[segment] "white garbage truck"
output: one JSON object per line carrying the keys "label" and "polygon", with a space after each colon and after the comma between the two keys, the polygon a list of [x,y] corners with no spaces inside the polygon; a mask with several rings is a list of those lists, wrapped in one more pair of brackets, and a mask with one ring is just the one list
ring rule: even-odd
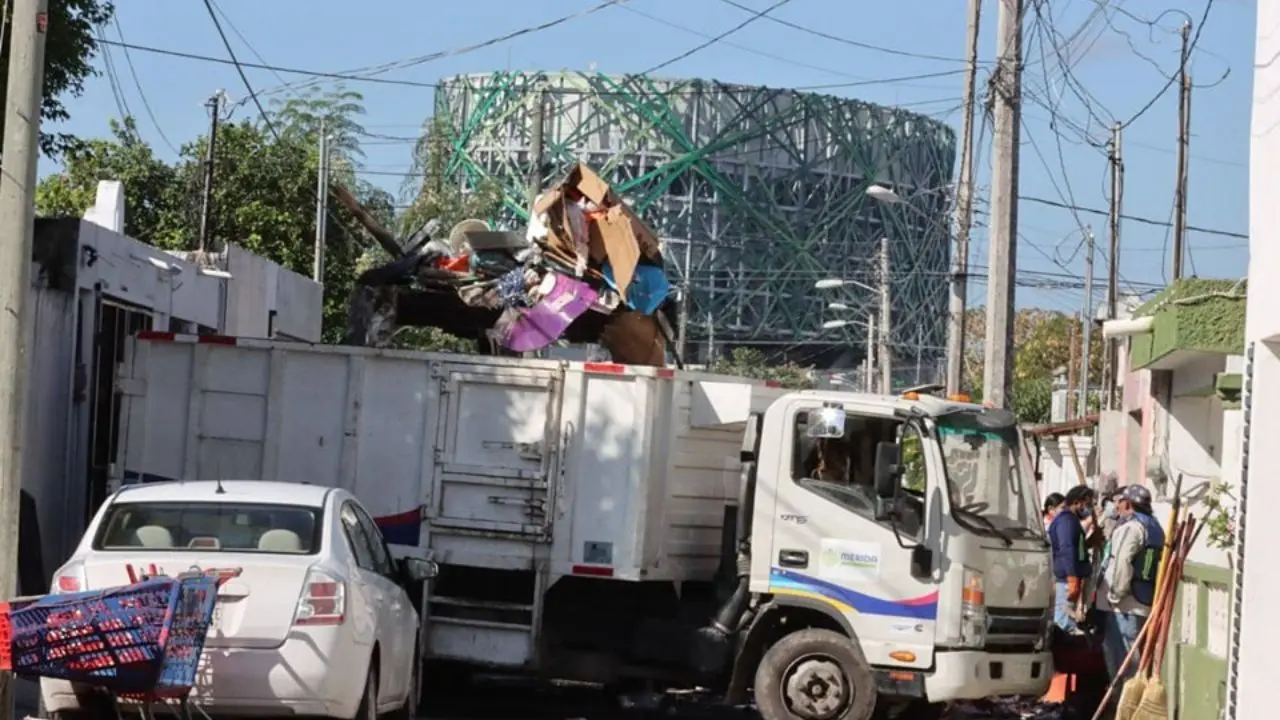
{"label": "white garbage truck", "polygon": [[336,486],[352,491],[371,510],[388,543],[438,563],[439,572],[422,599],[420,641],[425,662],[609,685],[631,680],[717,689],[729,703],[755,702],[765,719],[858,720],[909,707],[927,714],[951,700],[1045,693],[1053,673],[1049,644],[1053,583],[1035,483],[1016,423],[1008,412],[913,391],[897,396],[782,389],[751,380],[661,368],[416,352],[145,332],[132,339],[115,383],[121,405],[113,484],[204,479],[265,479]]}

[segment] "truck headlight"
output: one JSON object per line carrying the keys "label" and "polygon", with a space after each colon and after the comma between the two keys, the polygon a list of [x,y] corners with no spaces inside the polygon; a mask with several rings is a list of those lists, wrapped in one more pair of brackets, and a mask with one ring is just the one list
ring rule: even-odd
{"label": "truck headlight", "polygon": [[985,604],[984,576],[980,571],[965,567],[963,571],[963,578],[961,610],[961,627],[960,646],[966,648],[981,648],[985,645],[988,620]]}

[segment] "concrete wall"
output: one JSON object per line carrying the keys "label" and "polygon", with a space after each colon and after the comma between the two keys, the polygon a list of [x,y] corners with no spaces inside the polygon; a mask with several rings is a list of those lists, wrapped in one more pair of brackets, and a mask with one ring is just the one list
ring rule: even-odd
{"label": "concrete wall", "polygon": [[1274,61],[1280,54],[1280,0],[1256,0],[1257,13],[1250,165],[1250,256],[1246,327],[1246,356],[1251,362],[1245,377],[1241,505],[1238,524],[1235,602],[1236,619],[1228,672],[1228,718],[1260,720],[1274,716],[1273,692],[1277,670],[1275,648],[1280,646],[1280,623],[1275,622],[1274,608],[1280,605],[1280,575],[1274,572],[1274,554],[1280,545],[1280,524],[1274,520],[1274,509],[1280,506],[1280,442],[1280,344],[1280,283],[1275,282],[1280,269],[1280,158],[1280,64]]}
{"label": "concrete wall", "polygon": [[231,245],[224,255],[224,266],[232,278],[228,281],[231,293],[227,301],[227,334],[245,337],[280,337],[318,343],[321,337],[323,289],[322,285],[302,275],[295,273],[237,246]]}

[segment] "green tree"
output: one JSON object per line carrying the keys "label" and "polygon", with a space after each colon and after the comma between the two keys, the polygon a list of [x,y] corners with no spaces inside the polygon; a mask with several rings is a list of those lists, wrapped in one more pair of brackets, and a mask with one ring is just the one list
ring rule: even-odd
{"label": "green tree", "polygon": [[122,121],[110,120],[111,138],[83,141],[67,149],[63,159],[64,172],[46,177],[37,187],[36,204],[39,215],[56,217],[80,217],[95,203],[97,186],[99,180],[119,180],[123,183],[126,203],[125,232],[132,237],[161,246],[173,246],[187,230],[177,221],[181,198],[178,192],[176,168],[157,158],[150,145],[141,139],[132,117]]}
{"label": "green tree", "polygon": [[[110,0],[57,0],[49,3],[41,118],[46,123],[55,123],[68,119],[69,114],[64,103],[64,98],[81,96],[86,79],[98,73],[91,63],[99,48],[95,29],[113,19],[115,8]],[[42,132],[40,138],[41,150],[48,155],[57,155],[75,146],[77,139],[67,133]],[[0,38],[0,97],[7,95],[7,75],[12,44],[9,37],[10,17],[5,17],[4,31]],[[4,6],[11,16],[13,6],[7,2]],[[0,132],[3,132],[3,118],[0,116]]]}
{"label": "green tree", "polygon": [[318,139],[321,126],[329,138],[329,147],[338,161],[352,162],[365,158],[360,139],[367,134],[362,124],[357,119],[366,113],[361,94],[339,86],[333,90],[325,91],[317,86],[312,86],[288,99],[273,98],[273,122],[282,136],[301,142]]}
{"label": "green tree", "polygon": [[793,389],[803,389],[813,387],[810,370],[790,362],[782,364],[771,364],[764,353],[754,348],[737,347],[731,350],[728,355],[717,358],[709,368],[710,372],[776,382],[782,387]]}

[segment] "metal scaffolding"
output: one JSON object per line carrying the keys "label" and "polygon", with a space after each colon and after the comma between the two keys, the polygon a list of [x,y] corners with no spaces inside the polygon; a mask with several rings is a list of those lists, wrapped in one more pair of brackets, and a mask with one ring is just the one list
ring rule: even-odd
{"label": "metal scaffolding", "polygon": [[[916,113],[838,97],[701,80],[672,80],[587,73],[498,72],[445,79],[436,94],[436,117],[447,118],[454,150],[449,166],[465,189],[495,179],[504,191],[508,224],[524,218],[530,182],[553,183],[577,160],[593,166],[663,238],[667,268],[678,288],[689,291],[680,301],[688,344],[704,351],[711,345],[764,345],[811,364],[853,349],[861,356],[866,334],[855,325],[823,331],[822,322],[837,318],[826,306],[835,301],[850,307],[839,316],[858,320],[879,301],[875,294],[848,284],[833,293],[814,290],[818,278],[837,277],[877,285],[876,250],[881,237],[890,237],[890,288],[894,308],[891,342],[895,356],[937,358],[945,346],[950,250],[948,212],[956,143],[952,128]],[[865,195],[872,183],[892,189],[903,202],[883,203]]]}

